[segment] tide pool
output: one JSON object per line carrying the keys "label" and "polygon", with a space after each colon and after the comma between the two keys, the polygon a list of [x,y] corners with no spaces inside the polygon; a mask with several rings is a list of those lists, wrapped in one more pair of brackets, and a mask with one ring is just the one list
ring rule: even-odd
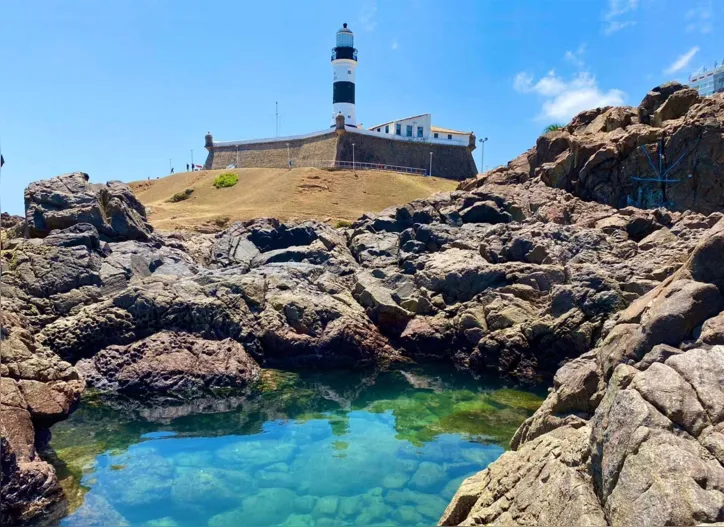
{"label": "tide pool", "polygon": [[515,430],[542,402],[542,392],[517,390],[451,370],[412,368],[390,372],[297,374],[268,370],[250,393],[184,404],[163,403],[148,407],[131,400],[87,398],[68,420],[53,426],[48,456],[55,464],[69,500],[69,514],[59,522],[65,526],[261,526],[434,525],[463,479],[485,468],[502,454]]}

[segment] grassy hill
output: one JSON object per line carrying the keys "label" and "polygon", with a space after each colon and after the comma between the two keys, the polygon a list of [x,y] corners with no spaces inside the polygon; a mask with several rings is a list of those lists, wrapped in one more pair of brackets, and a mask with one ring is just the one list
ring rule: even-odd
{"label": "grassy hill", "polygon": [[[201,224],[212,225],[218,220],[221,225],[226,221],[245,220],[260,217],[275,217],[283,220],[296,219],[315,219],[336,222],[340,220],[354,220],[365,212],[377,212],[391,205],[401,204],[439,192],[453,190],[458,182],[432,177],[414,176],[382,171],[360,171],[356,174],[346,170],[333,171],[311,168],[281,169],[259,168],[203,171],[181,173],[154,180],[132,182],[131,186],[139,200],[148,208],[150,221],[157,228],[163,230],[198,228]],[[234,187],[217,189],[212,185],[216,175],[233,171],[240,179]],[[175,194],[184,192],[187,188],[193,190],[189,198],[175,203],[167,201]]]}

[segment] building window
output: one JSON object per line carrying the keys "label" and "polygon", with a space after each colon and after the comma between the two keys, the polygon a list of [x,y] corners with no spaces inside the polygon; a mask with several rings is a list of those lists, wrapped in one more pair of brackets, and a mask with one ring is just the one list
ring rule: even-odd
{"label": "building window", "polygon": [[419,138],[423,138],[423,128],[422,126],[418,126],[417,131],[417,137]]}
{"label": "building window", "polygon": [[412,133],[413,129],[412,125],[407,125],[406,128],[406,137],[412,137]]}
{"label": "building window", "polygon": [[388,134],[389,134],[389,125],[386,125],[385,128],[385,133]]}
{"label": "building window", "polygon": [[448,140],[452,140],[452,135],[450,134],[448,134],[447,138]]}
{"label": "building window", "polygon": [[379,128],[377,128],[377,132],[381,132],[381,129]]}
{"label": "building window", "polygon": [[401,136],[401,124],[397,123],[399,124],[396,124],[396,135]]}
{"label": "building window", "polygon": [[434,138],[437,139],[439,138],[439,134],[438,133],[434,133]]}

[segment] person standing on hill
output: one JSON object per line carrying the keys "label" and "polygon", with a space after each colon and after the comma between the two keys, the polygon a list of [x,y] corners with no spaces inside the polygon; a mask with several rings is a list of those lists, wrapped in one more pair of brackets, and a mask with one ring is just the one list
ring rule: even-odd
{"label": "person standing on hill", "polygon": [[188,173],[189,170],[189,165],[187,162],[186,167]]}

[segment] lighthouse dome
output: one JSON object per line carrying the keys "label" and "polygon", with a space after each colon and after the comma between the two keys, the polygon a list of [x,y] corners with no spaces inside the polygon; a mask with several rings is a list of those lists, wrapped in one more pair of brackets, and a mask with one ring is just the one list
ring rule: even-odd
{"label": "lighthouse dome", "polygon": [[354,47],[354,35],[352,31],[347,27],[347,23],[344,23],[342,28],[337,32],[336,39],[336,47]]}

